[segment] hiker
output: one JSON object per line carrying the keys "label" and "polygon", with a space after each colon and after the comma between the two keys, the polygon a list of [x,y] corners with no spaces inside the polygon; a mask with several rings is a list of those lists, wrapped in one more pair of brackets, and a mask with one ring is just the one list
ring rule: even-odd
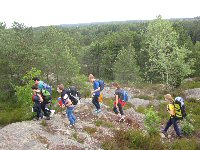
{"label": "hiker", "polygon": [[116,115],[117,113],[118,117],[120,117],[119,121],[125,121],[125,116],[123,110],[123,106],[127,105],[125,104],[127,103],[122,100],[123,99],[122,96],[122,92],[121,94],[122,89],[121,89],[119,84],[118,83],[114,83],[113,82],[112,87],[116,88],[115,92],[114,96],[115,94],[115,98],[113,110],[115,113]]}
{"label": "hiker", "polygon": [[64,85],[63,84],[59,84],[61,85],[58,85],[57,89],[58,93],[62,94],[61,95],[62,107],[63,108],[67,107],[66,112],[68,119],[70,122],[71,123],[67,126],[70,128],[74,126],[75,124],[76,118],[74,114],[73,115],[74,108],[75,106],[71,103],[73,102],[69,99],[69,95],[67,94],[67,90],[64,89]]}
{"label": "hiker", "polygon": [[[49,104],[49,100],[51,100],[51,96],[49,92],[46,90],[45,91],[45,86],[43,85],[45,85],[43,81],[41,81],[38,77],[34,77],[33,80],[35,81],[35,85],[37,86],[40,91],[41,94],[43,98],[43,102],[41,104],[41,108],[44,114],[46,120],[50,120],[50,116],[51,110],[50,111],[47,107],[47,104]],[[48,93],[48,96],[47,96],[46,97],[44,93]],[[48,99],[46,98],[48,97]]]}
{"label": "hiker", "polygon": [[167,95],[164,95],[165,100],[168,101],[169,104],[167,106],[167,111],[169,112],[170,116],[169,120],[168,121],[164,130],[162,130],[162,133],[166,135],[167,131],[172,124],[173,124],[174,128],[175,131],[178,137],[180,138],[182,137],[181,132],[177,124],[177,117],[176,119],[175,114],[174,101],[171,95],[169,94],[165,94]]}
{"label": "hiker", "polygon": [[33,111],[37,113],[36,121],[37,120],[44,118],[43,117],[41,110],[41,102],[43,102],[43,99],[40,93],[40,90],[37,89],[39,88],[35,85],[31,87],[33,92],[32,99],[33,103],[34,101]]}
{"label": "hiker", "polygon": [[96,108],[95,111],[95,113],[100,113],[101,111],[100,104],[99,103],[100,89],[100,85],[98,81],[96,80],[92,74],[89,75],[89,80],[93,85],[93,90],[91,90],[92,100],[92,102]]}

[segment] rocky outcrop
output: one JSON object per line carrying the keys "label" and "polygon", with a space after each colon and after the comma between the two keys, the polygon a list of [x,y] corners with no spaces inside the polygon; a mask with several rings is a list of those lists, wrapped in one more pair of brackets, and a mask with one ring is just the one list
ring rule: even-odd
{"label": "rocky outcrop", "polygon": [[[136,112],[135,112],[133,108],[126,110],[125,113],[127,114],[125,122],[119,122],[119,118],[103,104],[102,109],[102,113],[98,114],[93,112],[94,107],[90,99],[82,99],[81,103],[78,104],[75,109],[75,114],[77,118],[77,121],[74,128],[68,128],[69,121],[65,115],[59,111],[54,114],[51,120],[28,121],[13,123],[8,125],[0,129],[0,149],[5,150],[23,150],[25,149],[34,150],[38,149],[43,150],[49,149],[56,150],[68,149],[79,150],[83,149],[100,150],[102,142],[106,139],[113,136],[113,129],[119,129],[122,127],[127,130],[131,128],[139,128],[143,129],[143,116]],[[97,124],[100,122],[100,125]]]}
{"label": "rocky outcrop", "polygon": [[200,88],[197,88],[193,89],[185,90],[186,99],[190,98],[194,98],[195,99],[200,100]]}

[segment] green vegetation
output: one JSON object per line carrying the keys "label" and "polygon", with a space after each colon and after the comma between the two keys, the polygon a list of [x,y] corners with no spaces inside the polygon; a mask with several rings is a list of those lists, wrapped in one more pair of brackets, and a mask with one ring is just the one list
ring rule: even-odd
{"label": "green vegetation", "polygon": [[159,133],[160,125],[160,119],[158,115],[156,113],[154,108],[152,107],[148,109],[145,111],[145,118],[144,123],[148,133],[149,133],[150,136],[157,135]]}
{"label": "green vegetation", "polygon": [[192,135],[194,132],[194,128],[192,124],[188,121],[184,119],[181,123],[181,131],[183,135]]}
{"label": "green vegetation", "polygon": [[146,100],[152,100],[152,97],[148,95],[139,95],[134,97]]}
{"label": "green vegetation", "polygon": [[145,149],[152,150],[172,149],[191,149],[195,150],[200,148],[200,143],[195,139],[187,139],[185,138],[172,141],[172,143],[168,142],[164,142],[164,143],[161,141],[160,136],[150,136],[145,134],[138,130],[134,131],[135,130],[131,130],[125,131],[121,130],[119,131],[115,131],[115,134],[113,138],[105,139],[105,140],[102,145],[103,149],[107,150],[124,149],[134,149],[147,150]]}
{"label": "green vegetation", "polygon": [[44,127],[48,126],[47,125],[47,124],[46,120],[42,120],[40,124]]}
{"label": "green vegetation", "polygon": [[[195,88],[200,88],[200,72],[199,68],[200,52],[200,20],[197,18],[190,20],[163,20],[160,15],[158,18],[152,21],[143,23],[139,22],[128,22],[116,24],[100,24],[88,26],[78,26],[68,27],[52,26],[35,28],[27,27],[22,23],[14,22],[11,28],[7,28],[5,23],[0,23],[0,106],[0,125],[4,125],[18,121],[29,120],[33,118],[33,114],[31,110],[33,104],[31,100],[31,87],[33,84],[32,77],[37,76],[53,86],[53,105],[57,103],[57,97],[56,88],[58,84],[63,83],[66,87],[72,85],[77,86],[83,97],[89,97],[91,86],[88,82],[88,74],[92,73],[98,78],[108,82],[116,81],[126,86],[134,85],[135,88],[145,91],[137,95],[138,98],[149,100],[163,100],[163,94],[171,93],[173,97],[178,96],[184,97],[184,90]],[[124,131],[117,131],[112,144],[104,142],[103,147],[106,149],[191,149],[199,149],[199,145],[193,135],[198,137],[200,126],[200,109],[199,100],[192,98],[186,100],[186,106],[190,119],[185,122],[182,127],[184,134],[189,135],[191,139],[180,139],[184,143],[180,146],[179,141],[174,141],[172,145],[161,143],[157,136],[154,136],[158,130],[156,124],[165,123],[169,115],[166,109],[166,103],[161,103],[152,110],[145,111],[146,108],[139,106],[136,111],[146,114],[146,126],[151,137],[138,131],[122,132]],[[104,98],[103,103],[109,106],[111,111],[114,105],[114,97],[108,99]],[[107,122],[96,120],[95,126],[106,126],[112,128],[112,125]],[[98,129],[88,127],[83,129],[90,134],[95,133]],[[124,109],[134,107],[129,101]],[[60,110],[59,106],[54,109]],[[191,80],[184,80],[187,78],[191,78]],[[154,95],[149,92],[153,91]],[[156,127],[154,131],[153,126]]]}
{"label": "green vegetation", "polygon": [[97,128],[89,127],[84,127],[83,130],[87,132],[87,133],[91,135],[92,134],[96,132],[97,130]]}
{"label": "green vegetation", "polygon": [[102,126],[108,127],[111,128],[115,126],[110,122],[106,121],[105,121],[101,119],[102,120],[97,120],[94,122],[97,127]]}

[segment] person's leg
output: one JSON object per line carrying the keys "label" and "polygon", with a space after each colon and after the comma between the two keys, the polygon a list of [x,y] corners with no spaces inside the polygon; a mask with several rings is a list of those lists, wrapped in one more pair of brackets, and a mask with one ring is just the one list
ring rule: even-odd
{"label": "person's leg", "polygon": [[98,111],[100,109],[100,105],[98,100],[98,96],[94,96],[92,102],[95,106]]}
{"label": "person's leg", "polygon": [[181,134],[181,133],[179,128],[177,124],[177,119],[176,118],[172,118],[172,122],[174,127],[174,129],[176,133],[180,138]]}
{"label": "person's leg", "polygon": [[120,103],[116,104],[118,105],[119,111],[122,117],[124,114],[123,109],[121,104]]}
{"label": "person's leg", "polygon": [[43,118],[43,116],[41,108],[41,104],[38,104],[37,106],[38,110],[37,114],[38,118],[41,117],[39,118]]}
{"label": "person's leg", "polygon": [[48,110],[46,108],[46,104],[45,103],[41,103],[41,108],[44,114],[44,115],[48,121],[50,119]]}
{"label": "person's leg", "polygon": [[118,114],[119,113],[117,107],[115,106],[114,105],[113,110],[115,113],[116,114]]}
{"label": "person's leg", "polygon": [[119,120],[120,122],[123,121],[124,123],[125,119],[124,112],[123,111],[121,103],[118,103],[118,107],[121,117]]}
{"label": "person's leg", "polygon": [[74,121],[75,123],[76,118],[74,114],[74,107],[72,107],[72,118]]}
{"label": "person's leg", "polygon": [[68,107],[66,111],[69,122],[70,120],[70,125],[74,125],[74,121],[72,115],[73,117],[72,112],[73,108],[69,107]]}
{"label": "person's leg", "polygon": [[167,123],[165,129],[162,131],[166,132],[167,132],[167,131],[172,124],[171,118],[170,118]]}

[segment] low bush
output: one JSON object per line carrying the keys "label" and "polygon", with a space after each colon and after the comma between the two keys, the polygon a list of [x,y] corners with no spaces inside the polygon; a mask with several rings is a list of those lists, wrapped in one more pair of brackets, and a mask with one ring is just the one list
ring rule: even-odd
{"label": "low bush", "polygon": [[157,114],[154,108],[152,107],[148,109],[145,111],[145,118],[144,123],[148,133],[149,133],[150,136],[155,135],[157,135],[159,132],[160,120],[161,120]]}
{"label": "low bush", "polygon": [[181,132],[185,135],[192,135],[192,134],[194,131],[194,127],[190,122],[185,119],[181,121]]}
{"label": "low bush", "polygon": [[172,144],[169,145],[171,145],[171,149],[176,150],[196,150],[200,149],[200,144],[196,139],[192,138],[193,139],[181,138],[183,139],[179,139],[175,140]]}
{"label": "low bush", "polygon": [[93,123],[95,123],[95,125],[99,127],[100,126],[105,126],[110,128],[115,126],[110,122],[102,120],[97,120]]}
{"label": "low bush", "polygon": [[127,131],[121,130],[117,131],[116,130],[113,138],[109,138],[109,140],[105,139],[105,140],[102,145],[103,149],[108,150],[113,150],[120,149],[118,150],[125,149],[123,150],[134,149],[132,150],[137,149],[143,150],[150,149],[155,150],[160,149],[164,149],[164,146],[160,140],[160,137],[158,136],[153,136],[151,137],[143,133],[142,131],[138,130],[129,130]]}
{"label": "low bush", "polygon": [[136,111],[143,114],[145,113],[146,107],[141,105],[137,107]]}
{"label": "low bush", "polygon": [[89,127],[85,127],[82,129],[88,133],[88,134],[92,134],[96,132],[97,130],[97,128]]}

